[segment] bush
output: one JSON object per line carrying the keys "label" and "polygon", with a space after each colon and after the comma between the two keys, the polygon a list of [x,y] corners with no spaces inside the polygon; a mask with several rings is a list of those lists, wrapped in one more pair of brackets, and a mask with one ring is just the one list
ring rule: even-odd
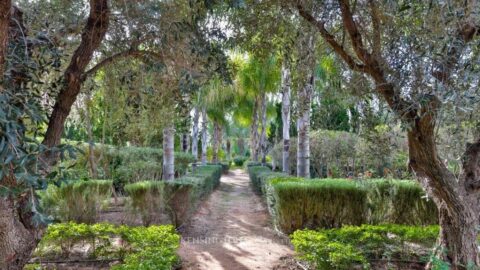
{"label": "bush", "polygon": [[401,180],[373,179],[359,184],[364,186],[368,192],[368,199],[370,212],[369,223],[373,224],[388,223],[411,225],[421,225],[438,224],[438,211],[436,206],[433,201],[425,199],[425,193],[419,184],[415,181]]}
{"label": "bush", "polygon": [[183,224],[196,208],[201,199],[208,195],[219,185],[222,169],[221,165],[207,165],[197,167],[195,171],[183,177],[170,181],[146,181],[130,184],[125,186],[125,190],[130,197],[133,212],[141,215],[143,223],[147,225],[153,222],[170,222],[177,226]]}
{"label": "bush", "polygon": [[155,222],[160,222],[161,218],[160,214],[164,213],[163,208],[164,205],[163,200],[163,189],[164,183],[159,181],[143,181],[138,183],[129,184],[125,186],[125,190],[128,195],[130,199],[130,206],[132,213],[136,214],[140,214],[143,224],[147,226]]}
{"label": "bush", "polygon": [[134,182],[144,181],[145,179],[154,180],[161,180],[162,176],[163,164],[155,161],[147,161],[139,160],[133,162],[122,165],[116,168],[113,176],[115,180],[114,183],[116,189],[120,191],[124,191],[124,186],[130,183],[136,183]]}
{"label": "bush", "polygon": [[[312,177],[317,177],[321,178],[328,177],[338,178],[342,177],[346,178],[352,174],[357,175],[363,174],[367,171],[372,172],[375,177],[386,177],[391,176],[397,178],[404,178],[409,176],[406,164],[408,154],[405,139],[392,131],[382,132],[379,138],[375,137],[368,140],[350,132],[325,130],[316,130],[309,133],[310,143],[310,172]],[[296,166],[297,138],[291,138],[290,145],[290,173],[296,175]],[[282,169],[282,163],[283,141],[275,145],[269,154],[278,166]],[[395,149],[390,145],[396,145]]]}
{"label": "bush", "polygon": [[41,206],[53,219],[65,222],[68,221],[72,221],[88,223],[92,223],[96,221],[98,213],[103,203],[111,197],[113,189],[112,188],[112,180],[81,180],[62,184],[59,188],[51,184],[45,191],[39,192]]}
{"label": "bush", "polygon": [[300,228],[318,228],[316,227],[328,228],[339,227],[345,225],[358,225],[367,222],[366,215],[367,209],[366,190],[357,186],[353,181],[342,179],[323,179],[321,180],[291,181],[284,181],[272,184],[273,186],[276,203],[275,211],[277,215],[277,223],[281,230],[288,233]]}
{"label": "bush", "polygon": [[[121,265],[112,266],[112,269],[122,270],[125,269],[143,269],[147,270],[162,269],[173,269],[178,263],[178,257],[175,253],[179,246],[180,237],[175,231],[173,226],[168,225],[144,227],[137,227],[117,226],[105,223],[91,225],[81,224],[71,222],[50,225],[43,237],[34,254],[34,256],[58,258],[64,258],[80,247],[88,252],[87,257],[99,259],[106,259],[111,258],[123,261]],[[117,241],[119,237],[122,241]]]}
{"label": "bush", "polygon": [[423,189],[415,181],[376,179],[361,181],[356,181],[345,179],[318,179],[308,180],[303,178],[291,177],[282,173],[272,172],[268,168],[260,166],[249,166],[248,170],[254,191],[265,196],[269,211],[273,218],[275,225],[285,232],[291,232],[297,229],[321,227],[325,228],[338,227],[344,224],[355,224],[366,223],[373,224],[392,223],[410,225],[422,225],[437,224],[438,220],[436,207],[434,203],[425,199]]}
{"label": "bush", "polygon": [[228,174],[230,167],[230,163],[225,161],[226,162],[211,163],[207,163],[207,165],[220,165],[222,168],[222,174]]}
{"label": "bush", "polygon": [[248,159],[248,157],[242,156],[237,156],[235,157],[234,157],[233,161],[235,165],[236,166],[240,166],[240,167],[244,165],[245,161],[249,160]]}
{"label": "bush", "polygon": [[265,173],[271,173],[272,171],[268,167],[262,166],[255,166],[251,165],[253,166],[248,166],[248,172],[251,182],[254,191],[258,194],[262,194],[262,185],[260,179],[260,174]]}
{"label": "bush", "polygon": [[369,261],[382,259],[391,260],[422,261],[427,258],[431,248],[434,245],[439,232],[438,226],[419,227],[402,225],[382,225],[378,226],[368,225],[363,225],[359,226],[346,226],[339,229],[324,229],[316,231],[308,230],[301,230],[297,231],[291,235],[291,239],[296,251],[301,258],[313,264],[316,268],[321,270],[340,269],[358,269],[358,267],[365,269],[370,268]]}

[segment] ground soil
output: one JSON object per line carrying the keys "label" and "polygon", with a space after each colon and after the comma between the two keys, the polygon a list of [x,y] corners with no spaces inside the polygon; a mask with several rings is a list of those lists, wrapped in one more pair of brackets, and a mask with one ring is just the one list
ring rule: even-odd
{"label": "ground soil", "polygon": [[257,269],[302,269],[293,258],[293,250],[287,237],[280,235],[272,229],[271,222],[265,205],[261,197],[253,193],[249,183],[248,177],[243,170],[235,170],[222,177],[220,186],[202,203],[197,212],[186,224],[179,229],[182,236],[182,241],[179,253],[182,260],[182,269],[189,270],[218,270],[223,269],[234,270]]}

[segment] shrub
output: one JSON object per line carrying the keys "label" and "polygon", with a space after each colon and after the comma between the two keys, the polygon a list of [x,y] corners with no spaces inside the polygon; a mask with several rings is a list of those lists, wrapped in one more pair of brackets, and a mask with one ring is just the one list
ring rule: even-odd
{"label": "shrub", "polygon": [[180,152],[176,152],[174,153],[175,159],[175,175],[177,176],[181,176],[186,174],[189,166],[191,163],[195,162],[195,157],[190,153]]}
{"label": "shrub", "polygon": [[219,185],[222,169],[221,165],[208,165],[196,167],[195,171],[183,177],[170,181],[144,181],[127,185],[125,186],[125,190],[130,197],[132,213],[137,213],[141,215],[143,223],[147,225],[153,222],[170,222],[177,226],[181,225],[193,213],[201,199],[209,194]]}
{"label": "shrub", "polygon": [[292,232],[299,228],[314,228],[318,227],[327,228],[339,227],[343,225],[359,225],[366,222],[366,213],[367,209],[366,190],[357,186],[353,181],[342,179],[323,179],[321,180],[291,181],[284,181],[273,184],[276,205],[275,209],[277,216],[275,217],[280,228],[285,232]]}
{"label": "shrub", "polygon": [[92,223],[96,221],[98,212],[103,205],[104,202],[112,196],[112,180],[81,180],[62,184],[59,188],[51,184],[45,191],[39,193],[41,206],[53,219],[63,221],[63,222],[70,221]]}
{"label": "shrub", "polygon": [[222,174],[228,174],[230,167],[230,163],[228,162],[220,162],[216,163],[207,163],[207,165],[220,165],[222,169]]}
{"label": "shrub", "polygon": [[245,161],[249,160],[248,159],[248,157],[242,156],[237,156],[235,157],[234,157],[233,161],[235,165],[236,166],[240,166],[240,167],[244,165]]}
{"label": "shrub", "polygon": [[361,183],[368,191],[368,199],[370,212],[369,223],[373,224],[386,223],[390,223],[410,225],[426,225],[438,223],[438,213],[437,208],[433,201],[425,199],[425,193],[419,184],[415,181],[401,180],[371,179]]}
{"label": "shrub", "polygon": [[124,191],[123,187],[127,184],[142,181],[146,179],[153,180],[161,180],[163,167],[162,163],[154,161],[147,161],[139,160],[129,163],[127,163],[116,168],[114,172],[114,184],[117,190]]}
{"label": "shrub", "polygon": [[[143,227],[137,227],[117,226],[105,223],[91,225],[81,224],[71,222],[50,225],[36,250],[34,255],[43,257],[48,256],[56,258],[68,256],[76,247],[88,245],[87,252],[86,256],[100,259],[113,258],[124,262],[120,265],[113,266],[111,269],[121,270],[128,269],[142,269],[146,270],[163,269],[173,269],[178,263],[178,257],[175,253],[179,246],[180,237],[175,231],[174,227],[170,225]],[[122,241],[117,241],[119,237]]]}
{"label": "shrub", "polygon": [[206,165],[197,167],[194,172],[184,177],[171,181],[165,182],[165,191],[164,196],[172,224],[179,226],[184,223],[197,207],[201,199],[211,193],[220,183],[220,179],[222,171],[222,167],[219,165]]}
{"label": "shrub", "polygon": [[163,208],[164,205],[163,200],[163,187],[164,183],[159,181],[143,181],[135,183],[126,185],[125,188],[126,193],[129,195],[131,205],[131,209],[132,213],[136,214],[140,214],[143,224],[147,226],[155,222],[159,222],[161,219],[161,214],[164,213]]}
{"label": "shrub", "polygon": [[271,169],[267,168],[269,167],[261,166],[255,166],[251,165],[253,166],[248,166],[248,171],[249,175],[252,185],[254,191],[258,194],[262,194],[262,184],[261,186],[259,175],[262,173],[271,173]]}
{"label": "shrub", "polygon": [[358,267],[365,269],[370,268],[369,261],[382,259],[393,260],[397,259],[419,261],[426,258],[435,242],[438,235],[439,230],[438,226],[419,227],[402,225],[382,225],[378,226],[368,225],[362,225],[360,226],[346,226],[339,229],[324,229],[316,231],[308,230],[301,230],[297,231],[291,235],[291,239],[296,251],[301,258],[313,264],[318,269],[358,269]]}

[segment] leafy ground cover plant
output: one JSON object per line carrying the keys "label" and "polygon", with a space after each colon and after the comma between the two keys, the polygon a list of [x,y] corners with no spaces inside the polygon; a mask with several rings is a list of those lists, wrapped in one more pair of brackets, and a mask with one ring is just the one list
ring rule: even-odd
{"label": "leafy ground cover plant", "polygon": [[[137,269],[151,270],[158,269],[173,269],[179,262],[176,252],[179,246],[180,241],[180,237],[176,232],[173,226],[169,225],[142,227],[117,226],[106,223],[95,224],[91,225],[70,222],[50,225],[34,254],[37,259],[54,258],[58,257],[70,259],[78,258],[78,256],[99,259],[117,259],[121,263],[111,268],[116,270]],[[75,250],[82,250],[87,252],[80,254],[74,254]]]}
{"label": "leafy ground cover plant", "polygon": [[417,262],[420,264],[424,264],[430,259],[431,249],[435,244],[438,235],[439,229],[438,225],[422,226],[412,226],[392,224],[386,225],[374,225],[346,226],[341,228],[331,229],[309,230],[299,230],[295,232],[290,236],[296,251],[300,258],[309,262],[317,269],[370,269],[372,261],[380,260],[391,261]]}

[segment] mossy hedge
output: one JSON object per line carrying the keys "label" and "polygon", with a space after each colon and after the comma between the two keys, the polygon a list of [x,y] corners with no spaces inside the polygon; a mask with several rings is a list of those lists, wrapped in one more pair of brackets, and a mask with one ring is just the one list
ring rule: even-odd
{"label": "mossy hedge", "polygon": [[[194,211],[203,197],[208,195],[219,185],[222,172],[222,165],[207,165],[197,167],[193,172],[183,177],[170,181],[147,181],[126,185],[125,190],[131,199],[132,203],[132,209],[134,213],[140,213],[144,224],[150,224],[150,222],[159,220],[169,222],[177,226],[183,224]],[[167,218],[169,220],[161,220]]]}
{"label": "mossy hedge", "polygon": [[285,233],[290,233],[298,229],[309,228],[332,228],[350,225],[392,223],[410,225],[422,225],[437,224],[438,220],[436,207],[432,201],[427,199],[421,187],[415,181],[378,179],[370,180],[330,179],[307,179],[288,176],[282,173],[271,172],[269,168],[260,166],[249,166],[248,170],[254,191],[265,196],[269,210],[274,220],[274,224]]}

